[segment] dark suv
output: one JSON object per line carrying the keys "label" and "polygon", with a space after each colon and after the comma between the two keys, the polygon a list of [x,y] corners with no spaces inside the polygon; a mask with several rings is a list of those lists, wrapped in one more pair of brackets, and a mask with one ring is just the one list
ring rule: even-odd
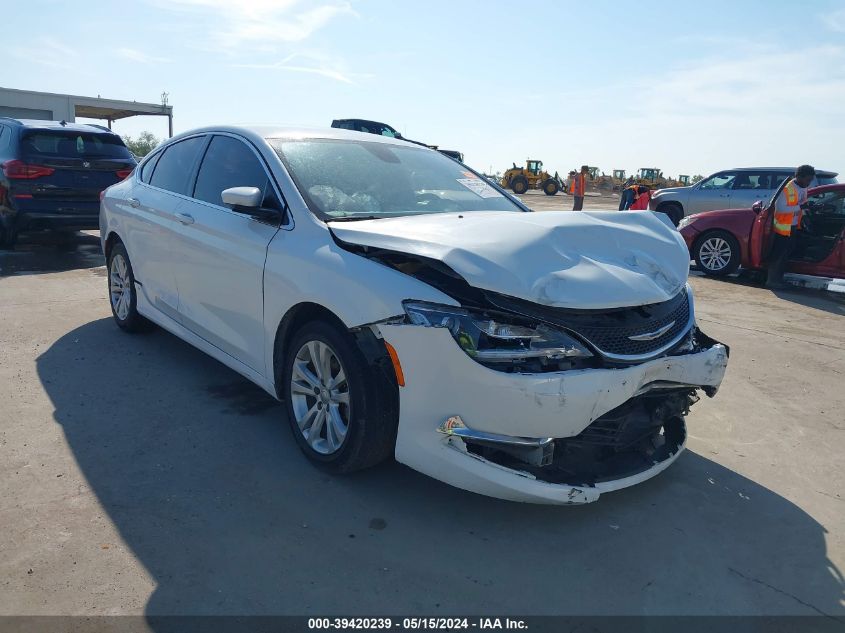
{"label": "dark suv", "polygon": [[16,119],[0,117],[0,247],[11,247],[20,232],[45,229],[80,230],[98,228],[100,192],[127,177],[135,167],[136,161],[119,137],[103,126],[60,122]]}

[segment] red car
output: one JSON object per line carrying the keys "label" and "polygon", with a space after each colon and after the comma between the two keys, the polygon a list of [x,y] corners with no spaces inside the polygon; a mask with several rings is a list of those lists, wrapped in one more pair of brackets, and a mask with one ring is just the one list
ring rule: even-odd
{"label": "red car", "polygon": [[[760,270],[766,268],[766,257],[772,241],[774,203],[782,188],[782,184],[771,200],[756,204],[751,208],[707,211],[682,218],[678,228],[701,271],[708,275],[723,276],[734,272],[740,267]],[[802,218],[802,230],[798,232],[798,241],[787,268],[787,272],[832,278],[845,278],[845,183],[814,187],[808,191],[808,207]]]}

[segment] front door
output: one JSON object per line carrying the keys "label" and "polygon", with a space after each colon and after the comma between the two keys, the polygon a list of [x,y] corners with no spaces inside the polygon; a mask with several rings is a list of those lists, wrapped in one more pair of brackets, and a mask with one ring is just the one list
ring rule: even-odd
{"label": "front door", "polygon": [[845,190],[837,188],[819,192],[809,196],[806,214],[808,227],[803,240],[805,248],[796,253],[796,261],[789,261],[787,271],[803,274],[839,278],[845,278],[845,247],[842,242],[845,238]]}
{"label": "front door", "polygon": [[[282,214],[280,204],[262,160],[254,148],[238,137],[226,135],[214,135],[198,170],[191,200],[181,207],[177,216],[176,247],[178,260],[175,272],[179,298],[179,312],[182,323],[188,329],[259,373],[265,375],[263,315],[263,277],[267,246],[278,230]],[[221,192],[231,187],[257,187],[265,192],[264,206],[279,210],[277,222],[267,222],[227,207],[222,202]]]}
{"label": "front door", "polygon": [[731,201],[733,182],[735,178],[735,172],[721,172],[704,180],[691,192],[686,215],[705,211],[721,209],[736,208]]}
{"label": "front door", "polygon": [[139,175],[140,183],[132,189],[130,196],[118,204],[127,207],[126,240],[136,279],[145,298],[154,308],[174,320],[178,320],[178,295],[174,273],[174,232],[178,225],[175,219],[178,208],[186,202],[185,196],[191,176],[207,139],[202,136],[195,136],[173,144],[144,162]]}

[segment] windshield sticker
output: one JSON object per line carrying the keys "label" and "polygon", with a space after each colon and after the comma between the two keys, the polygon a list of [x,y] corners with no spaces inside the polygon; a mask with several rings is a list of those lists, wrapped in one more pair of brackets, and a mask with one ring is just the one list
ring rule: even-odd
{"label": "windshield sticker", "polygon": [[468,189],[482,198],[488,198],[503,197],[502,194],[492,187],[486,182],[478,178],[464,178],[456,180]]}

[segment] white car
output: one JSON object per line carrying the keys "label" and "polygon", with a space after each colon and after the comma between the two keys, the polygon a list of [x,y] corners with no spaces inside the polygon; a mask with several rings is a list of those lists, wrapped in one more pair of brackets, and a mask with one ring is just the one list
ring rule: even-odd
{"label": "white car", "polygon": [[129,178],[103,192],[100,229],[108,265],[111,306],[118,326],[132,333],[156,323],[232,368],[283,402],[296,440],[309,459],[335,473],[364,468],[390,457],[440,480],[477,493],[519,501],[566,504],[591,502],[601,494],[640,482],[665,469],[684,450],[686,436],[684,417],[700,389],[712,397],[723,379],[729,350],[697,330],[688,278],[689,255],[682,239],[661,215],[648,212],[534,213],[476,172],[432,150],[398,140],[340,130],[213,127],[180,134],[148,155]]}

